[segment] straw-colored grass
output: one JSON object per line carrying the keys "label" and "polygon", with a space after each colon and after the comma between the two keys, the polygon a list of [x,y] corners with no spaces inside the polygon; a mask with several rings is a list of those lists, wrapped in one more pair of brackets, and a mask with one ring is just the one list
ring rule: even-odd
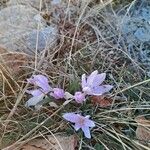
{"label": "straw-colored grass", "polygon": [[[125,41],[122,42],[122,35],[115,23],[117,16],[115,10],[117,6],[122,8],[118,9],[130,8],[133,2],[123,3],[115,6],[112,0],[100,0],[100,2],[90,0],[84,1],[81,3],[77,1],[66,1],[66,5],[52,10],[61,14],[60,18],[56,21],[53,17],[51,21],[57,24],[59,29],[59,39],[57,45],[52,49],[46,49],[39,55],[35,49],[35,56],[30,59],[30,64],[20,67],[26,71],[18,75],[10,74],[8,70],[5,70],[3,62],[0,62],[1,69],[0,72],[0,124],[1,148],[5,150],[8,148],[15,147],[14,149],[34,138],[53,133],[65,132],[68,134],[76,134],[78,139],[79,145],[78,149],[81,150],[94,149],[98,150],[98,148],[109,150],[110,149],[119,150],[138,150],[149,149],[148,146],[141,143],[137,140],[135,133],[137,124],[134,118],[139,115],[149,116],[150,103],[149,100],[150,96],[149,92],[150,88],[149,80],[146,75],[144,68],[141,67],[142,65],[129,55]],[[114,104],[113,106],[107,108],[103,108],[93,105],[89,99],[84,105],[75,105],[71,102],[65,105],[59,104],[59,108],[53,108],[48,105],[44,105],[39,111],[27,108],[24,105],[30,96],[24,92],[29,86],[26,82],[26,78],[30,77],[33,74],[43,74],[47,76],[53,86],[59,86],[73,93],[78,87],[80,83],[80,78],[83,73],[90,73],[94,70],[99,70],[99,72],[107,72],[107,83],[111,84],[115,87],[109,97],[115,98],[115,96],[126,97],[126,101],[120,101],[119,105]],[[86,114],[89,114],[96,123],[96,127],[91,131],[92,135],[92,139],[88,140],[82,136],[81,132],[76,133],[70,125],[63,120],[62,115],[65,112],[71,112],[73,111],[82,111]],[[39,9],[42,13],[44,17],[52,14],[48,14],[46,10]],[[67,14],[63,12],[67,10]]]}

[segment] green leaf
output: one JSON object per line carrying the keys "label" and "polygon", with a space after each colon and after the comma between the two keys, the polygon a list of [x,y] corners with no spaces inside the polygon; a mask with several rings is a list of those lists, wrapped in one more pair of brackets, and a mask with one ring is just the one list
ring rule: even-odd
{"label": "green leaf", "polygon": [[70,93],[73,94],[75,94],[73,93],[80,89],[80,85],[78,81],[76,80],[75,80],[70,83],[69,84],[68,88],[67,88]]}
{"label": "green leaf", "polygon": [[46,96],[44,99],[37,103],[37,105],[43,105],[48,103],[52,101],[53,99],[50,97]]}
{"label": "green leaf", "polygon": [[104,146],[98,143],[96,143],[94,147],[95,149],[96,150],[104,150]]}

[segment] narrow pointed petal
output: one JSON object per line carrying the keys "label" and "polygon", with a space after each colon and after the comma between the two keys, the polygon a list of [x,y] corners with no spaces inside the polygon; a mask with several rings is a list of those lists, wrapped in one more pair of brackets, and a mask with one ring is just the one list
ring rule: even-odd
{"label": "narrow pointed petal", "polygon": [[43,89],[45,93],[47,93],[53,90],[52,89],[49,85],[50,84],[44,84],[46,85],[41,88]]}
{"label": "narrow pointed petal", "polygon": [[38,96],[44,93],[39,89],[34,89],[36,90],[26,90],[26,93],[30,94],[34,96]]}
{"label": "narrow pointed petal", "polygon": [[74,128],[77,132],[81,127],[81,125],[77,123],[74,125]]}
{"label": "narrow pointed petal", "polygon": [[93,84],[93,82],[98,73],[98,71],[96,70],[90,74],[87,79],[87,82],[88,86],[92,86]]}
{"label": "narrow pointed petal", "polygon": [[77,114],[73,113],[65,113],[63,116],[64,120],[65,118],[66,120],[71,122],[74,123],[78,122],[79,118],[79,116]]}
{"label": "narrow pointed petal", "polygon": [[40,102],[42,99],[43,101],[44,95],[45,94],[42,94],[38,96],[35,96],[31,98],[26,102],[25,106],[27,107],[34,106]]}
{"label": "narrow pointed petal", "polygon": [[[53,89],[49,86],[47,77],[46,77],[42,75],[33,75],[33,80],[34,80],[36,85],[40,87],[44,90],[48,92],[49,91]],[[31,81],[32,81],[32,80],[31,79]]]}
{"label": "narrow pointed petal", "polygon": [[101,95],[110,91],[113,87],[112,85],[104,85],[100,86],[94,87],[92,91],[93,95]]}
{"label": "narrow pointed petal", "polygon": [[27,82],[31,84],[35,84],[35,80],[33,78],[29,78],[28,80],[27,78]]}
{"label": "narrow pointed petal", "polygon": [[87,118],[85,121],[85,125],[89,127],[95,127],[95,125],[94,121],[91,120]]}
{"label": "narrow pointed petal", "polygon": [[94,79],[93,84],[94,86],[98,86],[98,85],[102,84],[106,77],[106,73],[103,73],[96,75]]}
{"label": "narrow pointed petal", "polygon": [[89,127],[85,126],[84,127],[83,125],[82,130],[84,133],[85,137],[89,138],[90,140],[91,136]]}
{"label": "narrow pointed petal", "polygon": [[87,115],[84,117],[89,119],[90,117],[90,115]]}
{"label": "narrow pointed petal", "polygon": [[46,76],[42,75],[33,75],[33,78],[37,81],[41,82],[42,83],[48,83],[48,78]]}
{"label": "narrow pointed petal", "polygon": [[82,81],[81,85],[82,83],[82,88],[86,87],[87,85],[86,79],[86,75],[84,73],[82,76]]}

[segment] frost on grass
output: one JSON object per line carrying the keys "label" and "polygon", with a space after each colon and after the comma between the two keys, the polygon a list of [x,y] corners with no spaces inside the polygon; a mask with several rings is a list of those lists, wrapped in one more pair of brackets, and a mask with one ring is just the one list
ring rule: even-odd
{"label": "frost on grass", "polygon": [[149,75],[150,69],[149,70],[150,64],[150,51],[149,53],[150,41],[150,2],[148,1],[137,1],[132,5],[127,14],[122,15],[119,17],[118,26],[120,26],[120,29],[123,35],[123,37],[126,41],[127,43],[127,47],[129,55],[138,61],[142,62],[147,71],[147,75]]}

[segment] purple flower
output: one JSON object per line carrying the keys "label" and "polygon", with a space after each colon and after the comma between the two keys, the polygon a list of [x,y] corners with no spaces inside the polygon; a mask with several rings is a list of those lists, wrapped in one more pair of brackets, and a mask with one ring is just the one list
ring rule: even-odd
{"label": "purple flower", "polygon": [[39,87],[37,88],[39,89],[31,90],[26,90],[27,93],[32,95],[33,97],[28,100],[25,105],[29,107],[29,106],[33,106],[40,102],[42,99],[43,101],[44,96],[50,92],[51,90],[52,92],[52,88],[49,86],[47,77],[46,77],[42,75],[33,75],[31,78],[27,79],[28,83],[32,84]]}
{"label": "purple flower", "polygon": [[83,103],[81,102],[85,101],[85,94],[79,91],[77,92],[75,92],[74,98],[77,103]]}
{"label": "purple flower", "polygon": [[108,85],[102,85],[102,84],[106,77],[106,73],[104,73],[98,74],[98,73],[97,69],[96,71],[92,72],[87,78],[85,74],[82,75],[82,89],[85,94],[90,95],[103,95],[105,93],[110,91],[113,87],[114,86]]}
{"label": "purple flower", "polygon": [[65,94],[64,90],[59,88],[53,88],[53,92],[49,94],[56,99],[60,99],[64,98]]}
{"label": "purple flower", "polygon": [[90,126],[92,129],[95,125],[94,121],[90,120],[89,117],[91,116],[84,116],[86,117],[79,115],[81,114],[69,113],[65,113],[63,116],[63,118],[70,122],[75,123],[74,127],[76,131],[80,129],[81,128],[84,133],[85,137],[90,138],[91,138],[90,130]]}
{"label": "purple flower", "polygon": [[52,89],[49,85],[47,77],[46,77],[42,75],[33,75],[31,78],[27,79],[28,83],[33,84],[39,87],[42,92],[47,93],[51,91]]}

